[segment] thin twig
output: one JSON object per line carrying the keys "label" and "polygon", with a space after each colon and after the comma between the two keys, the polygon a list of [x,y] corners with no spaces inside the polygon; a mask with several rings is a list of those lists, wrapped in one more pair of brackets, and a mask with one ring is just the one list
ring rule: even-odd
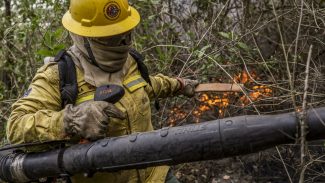
{"label": "thin twig", "polygon": [[284,166],[284,168],[288,177],[288,178],[290,182],[290,183],[294,183],[293,182],[287,168],[282,156],[279,150],[278,146],[276,146],[276,149],[281,161]]}
{"label": "thin twig", "polygon": [[292,82],[295,82],[295,74],[296,70],[297,60],[298,55],[297,54],[298,50],[298,46],[300,34],[301,24],[302,24],[303,10],[304,4],[303,6],[304,0],[301,0],[301,6],[300,13],[299,22],[298,26],[297,31],[295,42],[295,49],[294,56],[293,71]]}
{"label": "thin twig", "polygon": [[273,81],[273,83],[277,84],[275,83],[277,83],[275,78],[267,64],[261,51],[257,43],[256,39],[252,33],[252,36],[254,43],[259,55],[263,62],[265,67],[270,75]]}
{"label": "thin twig", "polygon": [[293,105],[296,110],[297,110],[296,101],[294,93],[294,84],[293,82],[291,73],[290,68],[288,57],[288,54],[286,50],[285,45],[284,39],[282,33],[282,32],[279,21],[278,16],[275,9],[274,0],[272,0],[272,2],[273,12],[276,20],[277,26],[279,32],[281,43],[283,53],[285,60],[286,66],[288,77],[289,83],[291,94]]}
{"label": "thin twig", "polygon": [[[219,18],[221,14],[227,6],[227,5],[230,1],[231,0],[227,0],[227,1],[218,14],[207,30],[203,35],[199,41],[197,42],[195,47],[199,46],[207,34],[209,32],[210,32],[213,26],[214,24],[215,26],[215,23]],[[187,64],[190,60],[192,56],[194,53],[194,51],[192,51],[190,55],[188,57],[179,74],[178,77],[182,77],[180,76],[182,75],[185,68]]]}
{"label": "thin twig", "polygon": [[[299,116],[300,122],[300,131],[301,135],[300,140],[301,150],[300,148],[301,153],[300,164],[301,167],[304,167],[305,165],[306,159],[305,161],[307,149],[306,143],[307,127],[306,119],[307,121],[307,99],[308,89],[309,71],[310,65],[313,46],[312,44],[309,49],[308,57],[307,62],[305,74],[306,74],[305,81],[304,92],[303,99],[302,114],[301,112]],[[299,182],[299,183],[303,183],[304,182],[305,174],[305,169],[303,168],[301,168]]]}

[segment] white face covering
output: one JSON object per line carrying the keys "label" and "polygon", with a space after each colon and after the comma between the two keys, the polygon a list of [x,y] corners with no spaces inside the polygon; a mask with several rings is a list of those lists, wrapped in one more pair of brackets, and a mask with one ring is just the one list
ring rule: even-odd
{"label": "white face covering", "polygon": [[[111,37],[103,38],[87,38],[89,42],[91,50],[93,54],[95,59],[95,63],[97,64],[99,68],[106,72],[112,73],[118,71],[122,69],[128,57],[129,47],[131,43],[131,33],[126,33],[128,34],[119,35]],[[91,60],[88,52],[85,46],[84,39],[83,37],[72,33],[69,33],[76,47],[85,55]]]}

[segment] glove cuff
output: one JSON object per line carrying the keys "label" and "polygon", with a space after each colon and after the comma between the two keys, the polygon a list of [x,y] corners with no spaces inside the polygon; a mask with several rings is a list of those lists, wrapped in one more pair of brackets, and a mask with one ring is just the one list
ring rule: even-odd
{"label": "glove cuff", "polygon": [[182,91],[185,87],[184,79],[179,77],[176,77],[177,80],[180,86],[178,90],[177,91],[177,92]]}

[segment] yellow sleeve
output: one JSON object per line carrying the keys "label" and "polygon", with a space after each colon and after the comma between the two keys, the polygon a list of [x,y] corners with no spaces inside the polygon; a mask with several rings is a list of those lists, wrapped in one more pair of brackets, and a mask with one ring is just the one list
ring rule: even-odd
{"label": "yellow sleeve", "polygon": [[16,144],[34,142],[53,140],[60,140],[64,138],[63,119],[63,112],[61,108],[61,102],[59,88],[59,81],[58,68],[56,63],[49,63],[38,70],[29,88],[23,97],[13,104],[11,115],[10,115],[6,129],[7,138],[12,144]]}
{"label": "yellow sleeve", "polygon": [[157,97],[160,98],[164,98],[172,96],[175,96],[179,90],[180,90],[181,86],[177,79],[173,78],[171,78],[162,74],[159,74],[155,76],[150,76],[151,84],[152,82],[152,87],[149,85],[145,88],[151,100],[152,99],[154,98],[154,94],[153,91],[154,91]]}

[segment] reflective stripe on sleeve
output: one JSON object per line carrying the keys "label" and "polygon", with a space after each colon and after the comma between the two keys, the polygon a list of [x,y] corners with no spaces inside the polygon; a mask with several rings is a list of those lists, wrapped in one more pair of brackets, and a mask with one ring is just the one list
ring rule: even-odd
{"label": "reflective stripe on sleeve", "polygon": [[140,75],[137,75],[133,76],[124,81],[123,84],[128,90],[129,92],[133,92],[139,88],[143,87],[147,85],[147,83]]}

